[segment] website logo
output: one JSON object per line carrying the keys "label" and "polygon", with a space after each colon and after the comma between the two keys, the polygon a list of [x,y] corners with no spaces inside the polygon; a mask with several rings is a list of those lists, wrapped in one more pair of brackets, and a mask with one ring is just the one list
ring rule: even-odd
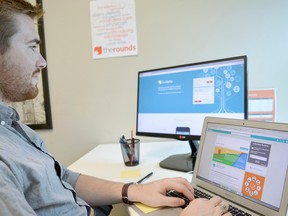
{"label": "website logo", "polygon": [[171,80],[158,80],[158,84],[160,85],[165,84],[171,84],[174,82]]}
{"label": "website logo", "polygon": [[102,47],[101,46],[98,46],[94,47],[94,53],[97,55],[101,55],[102,53]]}

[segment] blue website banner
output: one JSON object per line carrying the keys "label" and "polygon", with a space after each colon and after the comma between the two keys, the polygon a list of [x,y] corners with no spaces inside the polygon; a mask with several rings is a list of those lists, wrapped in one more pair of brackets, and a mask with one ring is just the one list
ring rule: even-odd
{"label": "blue website banner", "polygon": [[242,63],[237,65],[233,65],[220,67],[217,68],[213,67],[205,69],[187,71],[172,73],[159,73],[148,76],[141,76],[139,83],[139,101],[138,108],[139,113],[221,113],[244,113],[244,67]]}

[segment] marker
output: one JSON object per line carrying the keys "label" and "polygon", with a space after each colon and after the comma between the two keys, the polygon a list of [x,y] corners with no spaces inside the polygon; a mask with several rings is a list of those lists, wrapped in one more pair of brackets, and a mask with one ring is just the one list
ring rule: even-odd
{"label": "marker", "polygon": [[137,184],[140,184],[141,183],[148,178],[154,173],[152,172],[150,172],[150,173],[138,181],[137,180]]}

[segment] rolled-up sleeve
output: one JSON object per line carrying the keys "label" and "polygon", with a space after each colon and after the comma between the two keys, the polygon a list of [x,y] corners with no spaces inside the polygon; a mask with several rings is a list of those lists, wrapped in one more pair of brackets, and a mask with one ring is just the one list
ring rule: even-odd
{"label": "rolled-up sleeve", "polygon": [[65,182],[69,183],[75,190],[75,186],[78,178],[81,174],[77,172],[72,171],[67,168],[63,166],[62,167],[62,178]]}

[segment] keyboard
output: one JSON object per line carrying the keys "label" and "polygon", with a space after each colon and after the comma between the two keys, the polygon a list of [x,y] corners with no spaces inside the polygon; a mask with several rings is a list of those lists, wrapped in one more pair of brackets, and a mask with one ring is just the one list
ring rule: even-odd
{"label": "keyboard", "polygon": [[179,207],[184,208],[189,205],[190,201],[186,196],[181,193],[178,192],[174,190],[171,190],[167,192],[166,195],[172,197],[177,197],[182,198],[185,202],[186,203],[182,206]]}
{"label": "keyboard", "polygon": [[[247,213],[242,210],[239,209],[235,207],[230,204],[229,207],[228,211],[234,216],[251,216],[251,214]],[[194,189],[194,197],[197,198],[202,198],[211,199],[212,197],[212,196],[206,193],[195,188]]]}

